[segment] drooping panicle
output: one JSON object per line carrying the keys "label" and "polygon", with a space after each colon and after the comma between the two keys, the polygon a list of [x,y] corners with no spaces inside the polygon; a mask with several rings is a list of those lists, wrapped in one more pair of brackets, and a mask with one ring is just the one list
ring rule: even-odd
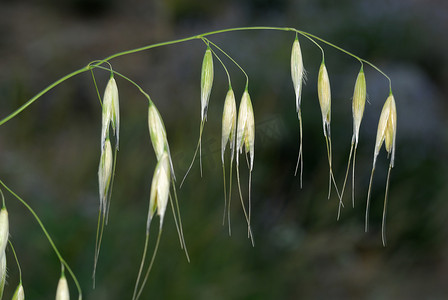
{"label": "drooping panicle", "polygon": [[231,159],[233,160],[234,153],[235,149],[236,116],[237,114],[236,109],[236,105],[235,96],[232,88],[229,88],[225,100],[223,113],[222,118],[222,129],[221,150],[221,154],[223,164],[224,162],[224,154],[227,143],[229,143],[229,147],[231,152]]}
{"label": "drooping panicle", "polygon": [[213,58],[211,49],[208,46],[204,55],[203,60],[201,74],[201,121],[206,121],[207,115],[208,105],[212,87],[214,74],[213,65]]}

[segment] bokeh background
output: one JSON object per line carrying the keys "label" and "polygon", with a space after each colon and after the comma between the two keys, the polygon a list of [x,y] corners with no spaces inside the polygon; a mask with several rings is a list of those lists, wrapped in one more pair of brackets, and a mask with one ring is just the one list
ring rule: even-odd
{"label": "bokeh background", "polygon": [[[215,78],[203,140],[203,179],[197,162],[179,193],[185,236],[191,259],[188,264],[179,245],[171,213],[167,213],[160,249],[142,299],[446,299],[448,295],[448,201],[447,125],[448,65],[448,2],[440,0],[397,0],[295,1],[291,0],[209,1],[168,0],[164,1],[66,0],[12,1],[0,0],[0,118],[5,117],[50,83],[93,60],[124,50],[223,28],[256,25],[296,27],[324,38],[374,63],[391,77],[398,111],[397,156],[391,179],[387,223],[388,247],[383,247],[381,241],[381,217],[388,162],[384,149],[380,155],[373,183],[370,232],[364,233],[364,212],[378,117],[388,93],[387,80],[371,68],[365,68],[369,98],[362,125],[356,172],[356,207],[351,209],[348,188],[341,219],[337,221],[337,197],[327,200],[328,166],[316,90],[316,79],[321,58],[319,49],[301,37],[302,50],[308,77],[302,97],[304,126],[304,182],[302,190],[294,171],[298,152],[299,130],[290,75],[290,52],[294,34],[285,32],[257,31],[227,33],[210,37],[243,66],[250,78],[249,87],[254,107],[257,132],[252,186],[254,247],[250,244],[234,180],[231,238],[222,222],[224,200],[220,151],[220,122],[227,85],[224,71],[215,59]],[[118,78],[122,123],[120,149],[110,215],[97,271],[97,286],[93,290],[91,279],[98,205],[97,169],[100,155],[101,110],[90,75],[86,72],[58,86],[18,116],[0,127],[0,179],[25,199],[38,213],[60,250],[79,278],[86,299],[130,299],[142,254],[150,186],[155,160],[147,128],[147,102],[133,86]],[[178,178],[182,178],[192,157],[199,133],[200,111],[200,69],[205,47],[199,40],[122,57],[112,61],[113,67],[139,83],[151,96],[164,118]],[[53,299],[60,272],[58,260],[31,214],[11,195],[4,191],[10,218],[10,235],[20,260],[27,299]],[[351,98],[359,65],[356,60],[329,47],[324,47],[332,87],[333,105],[332,122],[334,170],[338,185],[342,184],[352,135]],[[18,282],[18,272],[9,249],[6,299],[11,296]],[[238,99],[244,91],[244,76],[226,59]],[[95,73],[102,94],[108,74],[100,71]],[[247,195],[247,172],[244,165],[241,170],[243,194]],[[69,281],[72,299],[76,297],[74,282]]]}

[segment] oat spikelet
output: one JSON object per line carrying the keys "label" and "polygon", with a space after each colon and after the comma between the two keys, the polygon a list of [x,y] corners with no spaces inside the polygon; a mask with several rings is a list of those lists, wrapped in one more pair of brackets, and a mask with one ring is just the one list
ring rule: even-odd
{"label": "oat spikelet", "polygon": [[148,125],[150,136],[151,142],[156,155],[158,162],[164,154],[167,154],[169,162],[171,174],[171,180],[173,184],[174,197],[177,211],[175,211],[173,202],[171,196],[170,198],[171,206],[173,210],[173,215],[180,242],[181,248],[185,250],[185,252],[188,262],[189,260],[188,252],[185,244],[185,240],[183,234],[182,222],[179,207],[174,181],[176,180],[175,176],[173,164],[170,152],[170,148],[168,143],[167,136],[164,124],[161,115],[154,104],[150,99],[149,103],[148,116]]}
{"label": "oat spikelet", "polygon": [[331,118],[331,94],[330,83],[328,73],[324,61],[322,61],[319,71],[318,78],[318,97],[321,110],[323,126],[323,132],[326,142],[328,162],[329,162],[329,180],[328,199],[330,198],[331,192],[331,183],[333,182],[337,192],[340,204],[343,206],[341,199],[334,177],[332,169],[332,157],[331,134],[330,126]]}
{"label": "oat spikelet", "polygon": [[368,192],[366,208],[365,223],[365,230],[368,231],[368,219],[370,204],[371,188],[377,157],[384,141],[386,151],[387,151],[390,156],[390,160],[387,178],[386,181],[386,186],[383,211],[382,228],[382,237],[383,245],[386,245],[386,237],[385,228],[386,220],[387,202],[390,173],[394,165],[396,140],[397,118],[395,99],[391,92],[384,104],[379,120],[375,145],[373,162]]}
{"label": "oat spikelet", "polygon": [[[352,104],[353,126],[353,132],[348,162],[343,187],[341,193],[341,198],[343,197],[349,172],[352,155],[353,154],[352,181],[352,205],[354,208],[354,194],[355,168],[356,152],[358,144],[360,127],[363,116],[365,105],[367,93],[366,92],[366,84],[365,75],[363,69],[362,65],[358,75],[355,84]],[[338,218],[339,220],[341,206],[339,206]]]}
{"label": "oat spikelet", "polygon": [[161,116],[158,110],[152,101],[151,101],[149,105],[148,112],[148,127],[149,129],[151,142],[158,161],[161,157],[165,152],[167,152],[170,165],[171,174],[175,180],[174,168],[173,165],[165,127]]}
{"label": "oat spikelet", "polygon": [[248,91],[246,87],[241,100],[238,113],[236,144],[236,150],[240,153],[242,153],[244,145],[245,151],[245,155],[249,154],[249,158],[247,160],[249,171],[249,193],[248,202],[249,212],[247,215],[242,195],[239,174],[239,154],[236,155],[237,173],[237,179],[240,197],[244,214],[246,218],[248,226],[248,235],[251,239],[253,245],[254,243],[250,222],[251,216],[251,176],[253,168],[254,156],[255,129],[253,107]]}
{"label": "oat spikelet", "polygon": [[16,289],[16,290],[12,298],[12,300],[24,300],[25,298],[24,290],[21,282]]}
{"label": "oat spikelet", "polygon": [[118,150],[119,140],[120,114],[119,113],[119,98],[117,85],[115,80],[112,75],[106,87],[104,94],[102,106],[102,120],[101,143],[102,147],[104,147],[104,143],[109,133],[109,127],[112,126],[113,131],[116,138],[116,147]]}
{"label": "oat spikelet", "polygon": [[209,102],[213,81],[214,74],[213,63],[213,57],[212,52],[210,47],[208,46],[204,55],[202,64],[201,75],[201,120],[199,137],[196,149],[189,167],[182,181],[180,186],[182,186],[194,163],[196,156],[199,150],[200,172],[202,178],[202,149],[201,145],[202,141],[202,135],[205,122],[207,119],[207,113]]}
{"label": "oat spikelet", "polygon": [[[236,118],[237,114],[235,96],[232,88],[230,86],[225,99],[223,114],[222,119],[222,128],[221,151],[222,165],[223,169],[224,191],[224,203],[223,224],[224,226],[226,214],[226,209],[228,208],[229,235],[231,235],[230,216],[231,191],[232,181],[232,171],[233,161],[235,149],[236,127]],[[228,205],[227,202],[226,190],[225,175],[225,171],[224,156],[227,143],[229,144],[230,152],[230,162],[229,185],[229,194]]]}
{"label": "oat spikelet", "polygon": [[66,278],[64,274],[62,274],[59,280],[56,293],[56,300],[69,300],[70,298],[69,290],[68,285]]}
{"label": "oat spikelet", "polygon": [[3,207],[0,212],[0,255],[3,256],[5,255],[5,250],[8,242],[9,236],[9,222],[8,213],[6,207]]}
{"label": "oat spikelet", "polygon": [[297,176],[297,171],[300,164],[300,187],[302,187],[303,161],[302,135],[303,131],[302,128],[301,105],[301,101],[302,85],[305,78],[305,72],[303,64],[302,55],[299,40],[296,34],[291,53],[291,72],[292,80],[296,97],[296,109],[298,114],[300,133],[300,144],[298,158],[295,173]]}
{"label": "oat spikelet", "polygon": [[[159,243],[162,231],[163,223],[170,191],[170,166],[167,152],[165,151],[161,156],[156,166],[153,177],[151,187],[149,206],[147,221],[145,245],[139,271],[136,282],[132,299],[138,299],[140,296],[146,283],[156,255],[158,250]],[[143,280],[140,285],[140,281],[145,263],[149,240],[150,226],[153,218],[156,213],[160,217],[159,226],[159,232],[156,244],[149,267],[146,272]]]}

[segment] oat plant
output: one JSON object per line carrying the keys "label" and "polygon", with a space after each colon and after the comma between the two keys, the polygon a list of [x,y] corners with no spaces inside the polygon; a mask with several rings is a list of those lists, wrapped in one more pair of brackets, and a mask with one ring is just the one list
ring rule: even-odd
{"label": "oat plant", "polygon": [[[227,218],[229,235],[231,231],[230,218],[233,170],[234,160],[235,164],[238,193],[247,226],[248,237],[255,246],[252,219],[251,196],[252,174],[254,170],[256,127],[254,108],[259,103],[249,95],[249,75],[235,58],[211,40],[212,36],[239,31],[272,30],[294,35],[290,61],[291,75],[295,97],[295,110],[299,123],[299,150],[295,174],[300,171],[300,188],[302,188],[305,173],[303,150],[306,146],[303,142],[303,128],[301,102],[306,75],[299,38],[312,43],[322,53],[322,60],[318,70],[317,92],[313,99],[303,99],[319,104],[329,170],[328,199],[334,186],[338,197],[338,219],[344,206],[343,199],[350,167],[352,171],[352,207],[355,202],[355,163],[359,138],[359,132],[364,112],[367,92],[364,67],[369,66],[386,78],[389,85],[389,94],[380,114],[375,144],[372,168],[367,196],[365,218],[365,228],[367,232],[373,177],[378,156],[383,143],[390,158],[385,191],[382,224],[382,242],[386,245],[386,216],[390,174],[394,164],[396,144],[397,111],[390,78],[375,65],[315,35],[290,27],[240,27],[214,31],[174,40],[152,44],[113,54],[101,60],[95,60],[52,83],[0,121],[0,126],[16,117],[48,92],[62,83],[80,74],[89,73],[101,107],[101,130],[98,134],[100,140],[98,174],[99,207],[93,265],[93,282],[95,287],[95,279],[105,227],[109,220],[114,179],[116,169],[120,135],[120,100],[118,86],[122,84],[131,84],[148,104],[148,117],[149,139],[155,154],[154,158],[148,158],[148,163],[153,159],[156,163],[151,182],[148,186],[148,208],[142,257],[137,273],[132,299],[140,299],[150,276],[161,239],[166,213],[170,205],[181,248],[185,253],[188,262],[190,259],[185,240],[176,183],[175,166],[162,116],[147,91],[129,77],[112,68],[112,61],[126,55],[172,45],[196,41],[203,42],[206,47],[201,66],[201,76],[198,80],[201,107],[199,135],[193,158],[180,185],[184,184],[199,152],[200,173],[202,178],[202,140],[209,106],[220,98],[223,104],[221,139],[221,160],[223,172],[224,202],[223,226]],[[324,46],[334,48],[358,61],[361,65],[355,84],[352,102],[353,132],[349,156],[341,193],[337,186],[332,162],[331,115],[331,99],[330,76],[326,66]],[[78,292],[78,299],[82,299],[82,290],[74,273],[57,248],[43,222],[27,202],[0,180],[0,192],[3,204],[0,214],[0,300],[3,294],[6,275],[7,260],[5,251],[9,238],[9,223],[3,190],[24,205],[37,222],[61,264],[61,273],[56,291],[56,300],[65,300],[70,298],[69,286],[72,282],[65,277],[66,270]],[[227,76],[228,88],[226,95],[216,95],[211,93],[214,82],[214,58],[220,63]],[[240,177],[240,161],[246,161],[248,172],[248,196],[243,195]],[[11,243],[9,243],[17,263],[21,278],[12,299],[25,299],[19,262]],[[154,249],[151,256],[148,252],[152,224],[157,217],[159,224]],[[94,72],[105,72],[110,76],[107,84],[102,88],[97,82]],[[237,91],[232,88],[232,80],[246,82],[244,91]],[[227,66],[229,62],[237,67],[241,73],[231,75]],[[229,173],[225,172],[227,144],[229,148],[228,161]],[[237,93],[242,96],[237,109]],[[229,179],[227,187],[226,179],[227,175]],[[166,102],[170,99],[159,99]]]}

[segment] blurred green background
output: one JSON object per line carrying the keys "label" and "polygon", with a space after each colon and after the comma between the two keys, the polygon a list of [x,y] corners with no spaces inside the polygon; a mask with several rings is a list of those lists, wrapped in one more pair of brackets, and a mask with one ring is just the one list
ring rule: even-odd
{"label": "blurred green background", "polygon": [[[197,162],[179,193],[186,242],[191,256],[190,265],[180,249],[171,213],[167,212],[160,249],[142,299],[446,299],[448,271],[448,186],[447,140],[448,50],[448,3],[444,1],[402,0],[291,1],[286,0],[224,1],[217,2],[176,0],[157,1],[67,0],[13,1],[1,0],[0,5],[0,118],[5,117],[50,83],[93,60],[124,50],[223,28],[245,26],[290,26],[318,35],[374,63],[391,77],[397,106],[398,122],[396,167],[392,170],[387,221],[388,247],[381,245],[381,218],[388,162],[383,149],[379,158],[373,184],[370,231],[364,234],[364,212],[378,117],[388,93],[387,81],[371,68],[366,68],[367,90],[369,97],[362,126],[356,171],[356,207],[351,209],[348,189],[344,199],[347,204],[337,222],[337,197],[327,200],[328,166],[316,88],[316,79],[321,58],[319,49],[301,37],[302,50],[308,77],[302,96],[304,128],[304,184],[302,190],[294,174],[299,142],[299,133],[294,93],[290,77],[290,51],[295,34],[269,31],[234,32],[210,37],[244,67],[250,78],[249,89],[254,107],[256,126],[255,164],[252,184],[254,248],[250,245],[234,179],[231,238],[222,224],[223,190],[220,150],[221,117],[227,85],[224,71],[215,59],[215,78],[203,140],[203,179]],[[134,87],[117,78],[121,103],[121,142],[111,209],[97,271],[97,287],[93,291],[91,278],[98,207],[97,169],[100,153],[101,110],[90,75],[86,72],[62,84],[47,94],[17,117],[0,127],[0,178],[30,204],[42,219],[64,256],[79,278],[86,299],[130,299],[142,253],[151,180],[155,162],[147,127],[147,102]],[[205,47],[200,40],[117,58],[112,61],[113,67],[139,83],[151,96],[163,116],[178,178],[182,178],[192,157],[199,133],[200,111],[200,69]],[[53,299],[60,271],[57,259],[31,214],[9,194],[5,193],[10,220],[10,234],[20,260],[27,299]],[[338,185],[342,184],[352,135],[351,98],[359,65],[356,60],[329,47],[324,47],[332,89],[332,124],[334,171]],[[18,274],[11,251],[7,251],[8,277],[5,298],[10,298],[18,282]],[[225,60],[239,101],[246,79],[229,61]],[[96,74],[101,94],[109,75],[99,70]],[[241,169],[243,194],[247,195],[247,171],[244,165]],[[72,299],[76,297],[74,283],[69,281]]]}

